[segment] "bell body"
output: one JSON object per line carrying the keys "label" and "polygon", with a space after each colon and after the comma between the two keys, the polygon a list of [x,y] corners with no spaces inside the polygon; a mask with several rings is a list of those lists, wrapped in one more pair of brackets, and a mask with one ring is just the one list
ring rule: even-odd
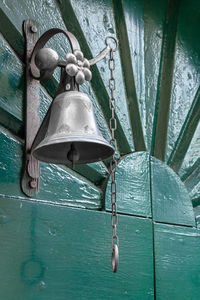
{"label": "bell body", "polygon": [[73,163],[78,164],[90,163],[103,160],[113,155],[114,149],[102,136],[98,129],[91,101],[90,100],[87,95],[78,91],[70,91],[68,92],[64,92],[58,95],[53,101],[50,112],[50,118],[44,139],[33,149],[33,155],[39,160],[50,163],[61,164],[69,164]]}

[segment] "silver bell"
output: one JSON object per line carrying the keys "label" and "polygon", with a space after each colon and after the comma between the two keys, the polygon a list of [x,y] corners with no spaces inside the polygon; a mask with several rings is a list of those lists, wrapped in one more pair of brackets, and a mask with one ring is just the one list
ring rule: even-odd
{"label": "silver bell", "polygon": [[[103,160],[113,155],[114,149],[102,136],[98,128],[93,110],[92,104],[89,98],[86,94],[76,91],[70,91],[68,92],[64,92],[60,94],[54,99],[49,112],[49,121],[44,122],[41,127],[41,132],[43,132],[44,137],[33,150],[33,155],[39,160],[50,163],[61,164],[69,164],[73,163],[78,164],[82,164],[95,162]],[[48,128],[44,128],[45,125]]]}

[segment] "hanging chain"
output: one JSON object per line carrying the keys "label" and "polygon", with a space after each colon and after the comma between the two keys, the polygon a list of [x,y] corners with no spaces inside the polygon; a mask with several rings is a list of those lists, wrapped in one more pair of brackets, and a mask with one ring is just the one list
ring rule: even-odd
{"label": "hanging chain", "polygon": [[[113,272],[117,272],[118,266],[119,255],[118,252],[118,245],[119,243],[117,233],[117,226],[118,222],[117,211],[117,187],[116,180],[117,162],[115,158],[115,151],[110,162],[111,178],[112,178],[111,185],[111,197],[112,213],[111,217],[112,233],[112,242],[111,240],[112,248],[112,268]],[[116,88],[116,84],[113,73],[114,73],[115,67],[114,53],[117,49],[118,47],[118,43],[116,39],[114,37],[108,36],[106,39],[106,45],[108,45],[108,39],[110,39],[114,40],[115,46],[115,48],[110,48],[110,56],[108,61],[108,65],[110,72],[109,86],[110,92],[109,107],[110,105],[111,113],[110,123],[111,137],[112,137],[110,142],[116,152],[116,143],[115,132],[117,128],[117,124],[115,116],[116,102],[116,100],[114,96],[114,92]]]}

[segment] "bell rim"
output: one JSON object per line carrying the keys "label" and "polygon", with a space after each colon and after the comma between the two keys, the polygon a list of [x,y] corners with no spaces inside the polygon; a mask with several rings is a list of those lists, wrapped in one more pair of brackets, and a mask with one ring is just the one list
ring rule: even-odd
{"label": "bell rim", "polygon": [[37,152],[41,151],[42,148],[45,153],[44,149],[56,144],[72,143],[76,142],[81,143],[96,144],[100,144],[99,145],[109,149],[110,153],[108,157],[108,155],[101,155],[101,157],[97,159],[97,158],[90,159],[90,161],[80,160],[82,161],[77,161],[76,164],[84,164],[98,162],[106,159],[110,157],[114,154],[115,150],[113,146],[103,138],[102,139],[98,138],[95,135],[95,139],[90,136],[85,136],[84,138],[80,135],[81,136],[76,136],[72,137],[72,135],[69,139],[65,138],[67,137],[51,139],[51,143],[45,143],[45,139],[32,150],[32,153],[35,158],[41,161],[49,163],[60,164],[71,164],[68,161],[64,162],[58,159],[49,159],[49,157],[46,159],[43,155],[41,158],[41,155]]}

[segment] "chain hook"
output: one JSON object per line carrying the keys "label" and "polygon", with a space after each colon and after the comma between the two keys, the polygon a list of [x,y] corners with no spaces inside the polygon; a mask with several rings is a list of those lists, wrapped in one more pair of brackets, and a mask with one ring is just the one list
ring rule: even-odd
{"label": "chain hook", "polygon": [[[105,40],[105,42],[106,46],[107,46],[114,52],[116,52],[118,49],[118,42],[116,38],[112,36],[107,36]],[[108,41],[110,40],[113,40],[114,42],[115,47],[114,48],[110,46]]]}

